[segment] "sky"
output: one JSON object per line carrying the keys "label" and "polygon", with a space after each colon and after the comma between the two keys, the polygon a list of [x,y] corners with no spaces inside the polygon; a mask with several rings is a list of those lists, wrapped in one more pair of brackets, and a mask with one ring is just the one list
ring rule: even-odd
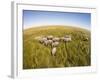
{"label": "sky", "polygon": [[31,28],[32,27],[36,27],[46,25],[67,25],[79,27],[87,29],[90,29],[91,27],[91,14],[89,13],[81,13],[77,12],[79,13],[73,12],[60,12],[56,11],[58,12],[54,11],[43,11],[29,10],[23,10],[23,23],[24,29]]}

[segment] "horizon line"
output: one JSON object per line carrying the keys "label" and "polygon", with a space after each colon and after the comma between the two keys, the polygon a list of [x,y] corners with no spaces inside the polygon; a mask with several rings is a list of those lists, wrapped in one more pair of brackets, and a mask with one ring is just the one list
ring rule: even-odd
{"label": "horizon line", "polygon": [[29,28],[24,28],[24,30],[27,29],[40,27],[47,27],[52,26],[50,27],[57,26],[55,27],[59,26],[58,27],[62,26],[71,27],[84,29],[91,31],[91,28],[83,27],[84,26],[79,26],[67,25],[35,25],[37,26],[32,27],[34,26],[30,26]]}

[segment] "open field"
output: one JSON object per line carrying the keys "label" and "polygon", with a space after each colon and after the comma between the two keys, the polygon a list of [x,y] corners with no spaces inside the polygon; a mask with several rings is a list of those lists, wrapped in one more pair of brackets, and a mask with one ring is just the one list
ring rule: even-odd
{"label": "open field", "polygon": [[[91,36],[90,38],[91,34],[90,31],[85,29],[68,26],[56,25],[50,25],[52,26],[47,26],[35,27],[23,30],[23,69],[28,69],[45,68],[50,68],[65,67],[69,67],[86,66],[90,66],[91,64]],[[42,44],[37,40],[35,38],[39,36],[49,36],[47,35],[52,35],[57,37],[61,37],[66,35],[70,35],[72,39],[70,42],[65,42],[67,43],[61,42],[60,41],[59,46],[57,46],[57,50],[55,56],[51,55],[51,48],[52,50],[51,46],[46,46]]]}

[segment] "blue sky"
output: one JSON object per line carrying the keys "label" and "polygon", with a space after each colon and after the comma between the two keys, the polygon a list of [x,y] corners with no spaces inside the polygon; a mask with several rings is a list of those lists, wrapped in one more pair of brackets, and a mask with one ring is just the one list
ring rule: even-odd
{"label": "blue sky", "polygon": [[24,29],[32,27],[40,26],[47,25],[65,25],[78,26],[83,28],[90,29],[91,25],[91,14],[89,13],[82,13],[68,12],[62,12],[48,11],[42,11],[28,10],[23,10],[23,23]]}

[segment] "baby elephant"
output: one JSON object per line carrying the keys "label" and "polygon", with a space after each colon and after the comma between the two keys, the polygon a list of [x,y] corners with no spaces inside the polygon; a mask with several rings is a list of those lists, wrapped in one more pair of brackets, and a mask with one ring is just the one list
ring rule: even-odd
{"label": "baby elephant", "polygon": [[53,49],[52,47],[52,52],[51,52],[53,56],[54,56],[57,50],[55,46]]}

